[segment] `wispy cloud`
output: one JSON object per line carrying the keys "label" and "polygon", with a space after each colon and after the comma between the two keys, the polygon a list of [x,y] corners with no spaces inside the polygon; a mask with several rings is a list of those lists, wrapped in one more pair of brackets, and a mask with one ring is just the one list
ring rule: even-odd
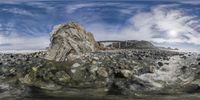
{"label": "wispy cloud", "polygon": [[[34,50],[43,49],[48,46],[49,42],[49,37],[47,36],[38,36],[36,37],[28,35],[29,34],[25,35],[19,34],[17,31],[14,23],[8,23],[6,24],[0,24],[0,50]],[[28,31],[30,31],[29,29]]]}
{"label": "wispy cloud", "polygon": [[80,9],[86,7],[92,7],[96,5],[95,3],[87,3],[83,4],[78,4],[72,5],[68,5],[66,8],[67,13],[72,13],[76,11],[78,9]]}
{"label": "wispy cloud", "polygon": [[[5,4],[8,6],[2,6],[0,10],[1,17],[0,22],[0,33],[1,38],[0,41],[0,49],[5,48],[14,48],[18,49],[27,48],[40,48],[48,46],[48,37],[47,35],[51,30],[52,25],[63,23],[71,20],[76,21],[82,24],[87,30],[92,32],[97,40],[106,40],[110,39],[115,40],[117,39],[122,40],[134,39],[139,40],[147,40],[155,42],[153,43],[167,44],[165,43],[174,44],[183,43],[200,45],[200,37],[199,33],[200,29],[200,20],[198,19],[199,15],[195,15],[195,13],[187,13],[188,8],[179,1],[174,1],[170,3],[153,2],[152,4],[148,4],[145,2],[109,2],[69,2],[59,2],[54,0],[53,2],[40,2],[36,0],[30,0],[36,2],[27,2],[27,0],[18,0],[23,3],[17,5],[13,5]],[[15,16],[10,19],[7,18],[7,13],[10,13],[14,15],[23,15],[21,16]],[[194,8],[188,10],[192,11],[199,8],[195,6]],[[7,1],[10,2],[17,3],[12,0]],[[5,1],[0,1],[0,3],[5,2],[8,0],[4,0]],[[26,17],[28,16],[35,16],[33,17]]]}
{"label": "wispy cloud", "polygon": [[124,4],[119,5],[121,4],[116,2],[116,3],[109,2],[105,3],[104,1],[103,3],[101,2],[94,3],[96,2],[93,3],[79,3],[67,5],[66,9],[67,13],[72,13],[80,9],[86,8],[90,8],[91,9],[97,7],[102,7],[111,6],[115,7],[117,6],[121,6]]}
{"label": "wispy cloud", "polygon": [[198,0],[183,0],[178,2],[181,2],[179,3],[187,4],[196,5],[200,5],[200,1]]}
{"label": "wispy cloud", "polygon": [[[171,10],[159,6],[157,7],[152,9],[151,12],[144,13],[140,13],[133,17],[130,22],[132,23],[132,25],[138,30],[135,32],[142,33],[147,33],[152,35],[149,39],[155,42],[161,42],[180,43],[189,43],[200,44],[200,40],[197,38],[200,38],[199,32],[195,29],[193,28],[197,26],[196,25],[195,23],[200,23],[199,21],[195,20],[195,17],[197,16],[189,15],[188,15],[181,10],[176,9],[178,10],[171,9]],[[132,28],[129,30],[133,30],[134,31]],[[144,31],[144,30],[148,30],[149,31]]]}
{"label": "wispy cloud", "polygon": [[[54,0],[27,0],[29,1],[25,0],[1,0],[0,3],[12,4],[16,4],[24,2],[30,2],[43,1],[56,1]],[[56,0],[58,1],[60,0]]]}
{"label": "wispy cloud", "polygon": [[96,29],[94,25],[90,25],[94,27],[91,29],[99,40],[112,39],[117,40],[115,39],[125,40],[130,39],[143,40],[147,40],[152,41],[158,43],[169,43],[173,44],[180,43],[188,43],[200,45],[200,34],[198,30],[199,28],[200,21],[195,18],[197,17],[193,15],[189,15],[182,10],[173,8],[174,9],[169,9],[172,5],[167,6],[166,4],[165,6],[161,5],[163,6],[158,6],[154,7],[149,11],[143,12],[139,12],[131,17],[128,21],[129,24],[120,28],[118,31],[114,31],[118,29],[115,29],[110,31],[108,31],[106,27],[108,25],[95,25],[99,28],[97,28]]}
{"label": "wispy cloud", "polygon": [[15,14],[22,15],[32,16],[34,15],[30,12],[26,10],[18,8],[4,8],[0,10],[1,11],[2,11]]}
{"label": "wispy cloud", "polygon": [[0,35],[0,50],[35,50],[44,49],[48,46],[49,42],[49,38],[47,37],[30,37],[14,36],[4,36]]}

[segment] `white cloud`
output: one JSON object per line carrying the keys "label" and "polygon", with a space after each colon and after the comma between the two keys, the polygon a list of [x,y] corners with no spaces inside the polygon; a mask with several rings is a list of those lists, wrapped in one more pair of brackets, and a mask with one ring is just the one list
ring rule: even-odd
{"label": "white cloud", "polygon": [[[98,28],[92,28],[91,31],[97,34],[94,35],[99,38],[97,39],[99,40],[110,40],[108,39],[117,40],[126,40],[131,39],[142,40],[146,40],[155,42],[160,43],[169,43],[173,44],[180,43],[190,43],[200,45],[200,34],[198,30],[200,22],[199,20],[195,20],[196,16],[191,15],[187,15],[184,11],[177,9],[165,9],[169,6],[157,6],[153,8],[152,9],[152,10],[148,12],[140,12],[136,14],[131,18],[128,20],[129,24],[129,25],[121,27],[121,28],[117,30],[122,30],[120,31],[113,31],[109,32],[105,27],[107,25],[98,25]],[[90,25],[94,27],[96,26]]]}
{"label": "white cloud", "polygon": [[0,50],[34,50],[45,49],[43,48],[48,47],[49,42],[49,38],[47,37],[27,37],[15,36],[17,35],[13,36],[6,36],[0,35]]}
{"label": "white cloud", "polygon": [[22,15],[32,16],[34,15],[30,12],[26,10],[17,8],[12,8],[8,9],[4,8],[0,10],[1,11],[9,12],[10,13]]}
{"label": "white cloud", "polygon": [[113,3],[109,2],[107,3],[81,3],[75,4],[67,5],[66,10],[66,12],[71,14],[72,13],[80,9],[85,8],[90,8],[91,10],[91,7],[95,7],[106,6],[117,6],[115,5],[120,6],[120,3]]}
{"label": "white cloud", "polygon": [[[0,24],[0,50],[30,50],[45,49],[43,48],[48,47],[49,41],[49,37],[45,36],[39,37],[23,36],[17,33],[17,31],[16,31],[14,23],[10,23],[12,22],[5,24]],[[3,25],[4,27],[4,28],[2,27]]]}
{"label": "white cloud", "polygon": [[1,0],[0,3],[9,4],[17,4],[26,2],[30,2],[43,1],[50,1],[48,0]]}
{"label": "white cloud", "polygon": [[139,10],[146,7],[147,6],[141,5],[130,5],[132,6],[128,5],[119,5],[123,8],[118,10],[123,14],[133,14],[134,11]]}
{"label": "white cloud", "polygon": [[92,3],[84,3],[82,4],[68,5],[66,8],[67,13],[72,13],[79,9],[86,7],[92,7],[98,4]]}
{"label": "white cloud", "polygon": [[126,9],[125,9],[118,10],[122,13],[127,14],[131,14],[133,11],[134,10]]}
{"label": "white cloud", "polygon": [[15,30],[16,32],[14,23],[8,22],[9,23],[1,24],[0,25],[0,35],[10,35],[12,32],[12,35],[15,35],[16,34]]}
{"label": "white cloud", "polygon": [[181,1],[178,2],[185,4],[186,4],[199,5],[200,3],[200,1],[198,0],[185,0]]}
{"label": "white cloud", "polygon": [[0,24],[0,50],[36,50],[43,49],[47,47],[48,47],[49,41],[49,37],[47,36],[36,37],[30,36],[26,35],[28,36],[23,36],[20,34],[18,34],[15,28],[15,27],[14,23],[10,23],[12,22],[5,24]]}
{"label": "white cloud", "polygon": [[34,8],[45,9],[47,12],[52,13],[53,13],[53,12],[57,6],[58,5],[51,5],[47,3],[41,2],[26,2],[26,5],[36,7]]}
{"label": "white cloud", "polygon": [[[101,23],[95,19],[93,24],[92,18],[101,17],[94,14],[90,19],[83,20],[83,17],[79,19],[85,21],[88,20],[92,20],[91,24],[86,24],[86,28],[94,34],[97,40],[127,40],[131,39],[140,40],[145,40],[152,41],[158,43],[168,43],[172,44],[179,43],[187,43],[196,44],[200,45],[200,35],[199,31],[200,25],[200,20],[196,20],[196,16],[188,15],[183,11],[179,9],[169,9],[178,6],[178,4],[172,4],[156,6],[149,11],[145,11],[141,12],[142,6],[133,6],[115,3],[98,4],[94,3],[83,3],[81,4],[75,4],[67,5],[66,10],[68,14],[75,12],[80,9],[85,8],[101,7],[107,5],[118,7],[116,10],[119,10],[120,14],[131,14],[133,11],[138,10],[136,14],[135,14],[129,19],[127,19],[128,25],[122,26],[113,26],[103,23]],[[0,35],[0,45],[5,45],[0,47],[0,49],[5,48],[9,49],[10,48],[18,49],[37,48],[43,48],[47,47],[49,42],[48,37],[21,37],[17,35],[8,36],[8,37]],[[32,16],[33,14],[31,12],[21,9],[15,8],[10,9],[0,9],[0,11],[6,11],[12,13]],[[35,3],[34,5],[40,8],[50,7],[49,11],[53,12],[52,11],[53,8],[47,4],[39,3]],[[0,25],[0,31],[1,29],[1,23]]]}

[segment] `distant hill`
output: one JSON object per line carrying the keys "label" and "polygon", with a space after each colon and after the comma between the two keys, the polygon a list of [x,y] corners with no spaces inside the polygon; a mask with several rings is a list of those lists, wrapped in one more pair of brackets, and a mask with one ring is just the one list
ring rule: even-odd
{"label": "distant hill", "polygon": [[133,40],[119,41],[113,41],[109,40],[107,41],[99,41],[99,43],[103,44],[110,43],[110,45],[104,47],[107,47],[119,49],[159,49],[150,42],[142,40],[143,41]]}

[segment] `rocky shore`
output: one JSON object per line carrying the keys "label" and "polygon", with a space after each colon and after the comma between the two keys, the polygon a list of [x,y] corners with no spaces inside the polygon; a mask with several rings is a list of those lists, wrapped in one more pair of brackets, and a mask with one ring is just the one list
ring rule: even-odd
{"label": "rocky shore", "polygon": [[62,25],[56,28],[51,38],[51,43],[48,51],[32,53],[30,54],[0,54],[0,98],[7,97],[6,93],[9,92],[10,96],[19,96],[40,95],[32,91],[40,92],[46,95],[67,95],[72,94],[93,95],[97,96],[116,95],[137,96],[141,95],[164,94],[173,94],[196,93],[200,92],[200,54],[188,52],[179,52],[163,50],[156,48],[152,49],[148,48],[143,49],[131,47],[133,48],[107,50],[101,49],[101,45],[95,42],[93,36],[78,26],[74,23]]}

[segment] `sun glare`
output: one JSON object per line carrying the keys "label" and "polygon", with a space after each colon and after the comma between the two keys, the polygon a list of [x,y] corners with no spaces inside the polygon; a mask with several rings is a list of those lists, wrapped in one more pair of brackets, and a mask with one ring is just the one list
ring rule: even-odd
{"label": "sun glare", "polygon": [[168,36],[171,38],[176,38],[178,36],[178,32],[174,30],[172,30],[168,32]]}

